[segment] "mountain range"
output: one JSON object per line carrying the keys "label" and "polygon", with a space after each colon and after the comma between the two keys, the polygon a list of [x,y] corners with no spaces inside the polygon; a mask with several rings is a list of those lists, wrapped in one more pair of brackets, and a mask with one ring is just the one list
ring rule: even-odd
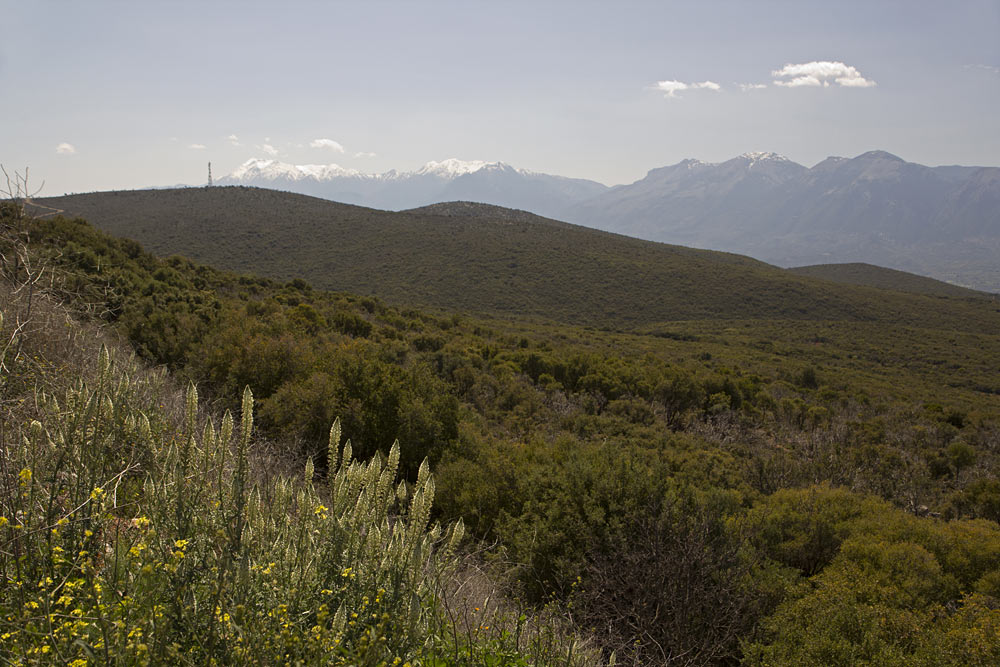
{"label": "mountain range", "polygon": [[274,160],[250,159],[226,177],[218,180],[218,185],[246,185],[290,191],[340,202],[388,210],[408,209],[446,201],[471,201],[527,210],[546,216],[560,214],[574,204],[591,198],[607,190],[605,185],[593,181],[555,176],[513,167],[502,162],[466,161],[450,159],[439,162],[429,162],[418,170],[406,172],[393,170],[379,174],[370,174],[332,164],[324,165],[295,165]]}
{"label": "mountain range", "polygon": [[472,201],[531,211],[540,215],[643,239],[746,254],[780,266],[825,263],[862,262],[900,269],[983,290],[1000,292],[1000,168],[955,166],[930,167],[908,162],[885,151],[872,151],[853,158],[831,157],[809,168],[774,153],[748,153],[717,164],[691,159],[653,170],[636,183],[609,187],[594,181],[567,178],[516,168],[501,162],[448,160],[428,163],[416,171],[369,174],[332,165],[294,165],[271,160],[251,159],[218,183],[260,186],[305,194],[341,202],[393,210],[418,207],[444,201]]}

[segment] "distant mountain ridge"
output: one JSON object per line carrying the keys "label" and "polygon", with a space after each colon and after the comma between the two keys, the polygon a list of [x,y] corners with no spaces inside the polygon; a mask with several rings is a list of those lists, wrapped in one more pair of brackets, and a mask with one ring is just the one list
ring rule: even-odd
{"label": "distant mountain ridge", "polygon": [[650,171],[643,180],[616,187],[567,209],[561,219],[640,238],[740,253],[783,266],[828,263],[862,262],[900,269],[983,290],[1000,292],[1000,167],[928,167],[907,161],[884,151],[872,151],[853,158],[830,157],[809,169],[773,153],[746,154],[719,164],[690,160]]}
{"label": "distant mountain ridge", "polygon": [[251,159],[217,183],[273,188],[351,204],[391,210],[412,209],[442,202],[467,201],[497,205],[643,239],[744,254],[781,266],[836,263],[868,263],[912,272],[980,290],[1000,292],[1000,168],[957,166],[929,167],[909,162],[884,151],[870,151],[854,158],[830,157],[809,168],[772,152],[747,153],[718,164],[692,159],[652,170],[632,184],[609,187],[595,181],[568,178],[517,168],[502,162],[448,160],[429,162],[415,171],[370,174],[336,165],[296,165],[273,160]]}
{"label": "distant mountain ridge", "polygon": [[351,204],[391,210],[415,208],[445,201],[462,200],[476,201],[512,208],[528,209],[540,215],[554,215],[563,211],[573,203],[587,199],[606,190],[607,186],[593,181],[555,176],[513,167],[503,162],[465,161],[452,158],[438,162],[433,161],[414,171],[404,172],[393,170],[379,174],[367,173],[333,164],[321,165],[295,165],[278,161],[254,158],[247,161],[230,174],[218,180],[218,185],[243,185],[284,190]]}

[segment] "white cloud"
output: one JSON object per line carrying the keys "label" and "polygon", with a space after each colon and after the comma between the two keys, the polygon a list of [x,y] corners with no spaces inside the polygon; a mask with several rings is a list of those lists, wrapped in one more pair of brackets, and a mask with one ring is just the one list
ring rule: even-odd
{"label": "white cloud", "polygon": [[372,152],[358,152],[354,154],[354,158],[372,158],[377,157],[376,153]]}
{"label": "white cloud", "polygon": [[664,92],[667,97],[676,97],[676,93],[688,89],[688,84],[674,80],[666,80],[664,81],[658,81],[655,87],[659,91]]}
{"label": "white cloud", "polygon": [[777,77],[774,81],[774,85],[786,87],[818,86],[829,87],[832,83],[845,87],[872,87],[876,85],[875,81],[865,78],[855,67],[847,65],[841,62],[825,61],[813,61],[807,63],[793,64],[789,63],[780,69],[772,71],[772,76]]}
{"label": "white cloud", "polygon": [[58,144],[56,148],[56,153],[62,155],[72,155],[77,153],[76,149],[71,143],[63,142]]}
{"label": "white cloud", "polygon": [[255,146],[260,150],[266,154],[273,157],[278,155],[279,151],[274,147],[267,143],[263,143],[265,144]]}
{"label": "white cloud", "polygon": [[344,147],[339,142],[329,139],[324,138],[320,139],[315,139],[308,144],[312,148],[326,148],[340,153],[344,153]]}
{"label": "white cloud", "polygon": [[759,83],[761,84],[749,83],[745,83],[743,84],[739,84],[741,91],[746,92],[751,90],[762,89],[767,88],[767,84]]}
{"label": "white cloud", "polygon": [[195,143],[188,145],[188,148],[196,150],[205,150],[206,146],[202,144]]}
{"label": "white cloud", "polygon": [[677,93],[685,90],[704,89],[712,90],[717,92],[721,90],[721,86],[715,82],[707,80],[702,82],[687,83],[675,80],[666,80],[657,82],[653,89],[657,90],[664,93],[666,97],[678,97]]}
{"label": "white cloud", "polygon": [[237,135],[233,134],[232,134],[227,137],[227,138],[231,144],[231,145],[239,147],[241,144]]}
{"label": "white cloud", "polygon": [[962,66],[966,69],[974,69],[983,70],[992,74],[996,75],[1000,75],[1000,67],[998,67],[986,64],[970,64]]}

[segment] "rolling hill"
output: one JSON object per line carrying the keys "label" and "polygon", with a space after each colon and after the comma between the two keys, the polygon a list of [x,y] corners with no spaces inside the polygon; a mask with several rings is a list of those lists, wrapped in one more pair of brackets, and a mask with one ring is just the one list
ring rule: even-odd
{"label": "rolling hill", "polygon": [[222,187],[147,191],[106,192],[45,199],[40,204],[85,218],[104,231],[134,239],[158,255],[179,254],[217,267],[281,279],[304,278],[317,287],[378,296],[391,303],[433,306],[482,313],[528,315],[557,321],[606,327],[629,327],[670,320],[715,319],[792,319],[882,321],[992,331],[1000,328],[997,302],[984,298],[938,300],[911,294],[892,294],[872,288],[840,285],[794,274],[747,257],[644,241],[534,216],[462,204],[405,212],[388,212],[330,202],[301,195],[254,188]]}
{"label": "rolling hill", "polygon": [[840,283],[865,286],[931,296],[969,298],[991,296],[988,294],[919,275],[864,263],[847,263],[843,264],[822,264],[789,268],[789,272]]}

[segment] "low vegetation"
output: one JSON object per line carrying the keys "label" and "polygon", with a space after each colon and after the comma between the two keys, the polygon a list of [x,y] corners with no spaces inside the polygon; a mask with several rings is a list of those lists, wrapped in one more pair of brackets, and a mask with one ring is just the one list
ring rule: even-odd
{"label": "low vegetation", "polygon": [[362,461],[353,458],[351,441],[341,442],[339,421],[329,431],[326,475],[318,476],[311,460],[296,471],[253,433],[253,397],[248,387],[243,393],[238,422],[228,410],[218,423],[200,404],[193,384],[182,394],[165,373],[146,370],[140,362],[102,345],[94,360],[88,356],[100,332],[81,337],[66,312],[23,284],[2,286],[0,406],[3,411],[0,432],[0,655],[6,664],[339,664],[348,665],[597,664],[596,653],[571,635],[554,612],[523,614],[515,606],[489,599],[490,581],[469,575],[469,557],[456,552],[465,530],[460,519],[445,526],[430,521],[435,485],[425,460],[412,483],[398,480],[401,446]]}
{"label": "low vegetation", "polygon": [[855,285],[860,285],[933,296],[966,298],[983,297],[986,293],[914,274],[863,263],[844,263],[842,264],[825,264],[805,266],[788,269],[791,273],[829,280],[840,283]]}
{"label": "low vegetation", "polygon": [[[57,649],[48,621],[59,582],[84,580],[87,639],[57,645],[63,656],[100,662],[99,648],[134,660],[139,643],[193,657],[237,661],[250,644],[261,662],[311,661],[339,637],[337,656],[353,664],[563,664],[687,664],[995,664],[1000,658],[1000,396],[995,373],[1000,357],[993,302],[882,294],[888,312],[919,307],[902,325],[848,316],[655,321],[627,331],[597,330],[549,320],[505,319],[389,305],[375,298],[320,291],[308,283],[225,273],[178,257],[155,259],[134,242],[105,236],[78,219],[23,220],[6,208],[5,280],[19,291],[45,266],[45,294],[122,337],[144,362],[163,366],[170,376],[139,374],[104,354],[94,371],[66,364],[23,327],[24,301],[6,302],[3,340],[17,341],[6,352],[3,509],[4,615],[22,661],[46,661],[32,650]],[[210,407],[196,409],[193,389],[182,400],[169,384],[194,381]],[[935,302],[971,315],[953,326],[932,313]],[[358,463],[350,464],[329,427],[336,418]],[[422,555],[403,568],[375,544]],[[249,434],[248,384],[254,390],[254,438]],[[73,451],[55,444],[63,433],[77,434]],[[31,265],[11,261],[19,239]],[[61,318],[59,331],[79,332],[82,325]],[[213,416],[229,408],[246,426]],[[361,611],[382,604],[370,625]],[[14,543],[36,554],[18,561]],[[468,535],[460,545],[452,539],[459,524]],[[30,560],[31,577],[16,571]]]}
{"label": "low vegetation", "polygon": [[981,297],[934,299],[915,294],[887,295],[880,289],[842,285],[800,276],[743,256],[650,242],[541,218],[524,212],[499,214],[496,207],[445,205],[396,213],[346,205],[296,194],[253,188],[227,187],[97,193],[45,199],[45,205],[84,217],[103,231],[137,241],[160,257],[177,254],[218,268],[288,281],[301,278],[317,288],[374,296],[400,308],[431,307],[522,319],[526,316],[570,324],[625,329],[667,321],[718,319],[826,320],[893,323],[992,332],[1000,328],[1000,305]]}

